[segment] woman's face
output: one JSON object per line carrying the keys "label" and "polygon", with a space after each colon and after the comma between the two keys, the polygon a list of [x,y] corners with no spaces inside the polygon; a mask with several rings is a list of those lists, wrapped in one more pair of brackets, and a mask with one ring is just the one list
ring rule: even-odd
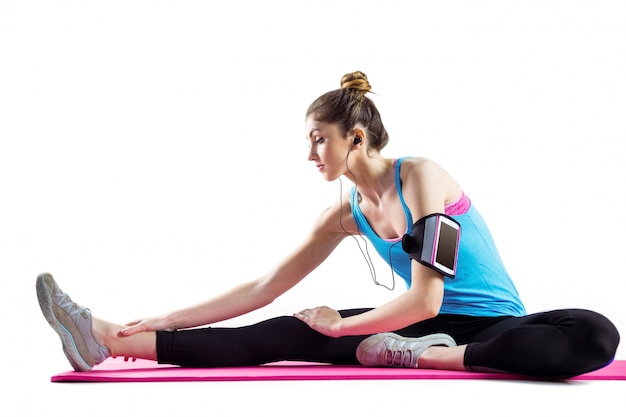
{"label": "woman's face", "polygon": [[316,164],[317,169],[321,172],[324,178],[328,181],[333,181],[345,173],[346,167],[346,158],[350,150],[351,142],[341,134],[339,127],[335,124],[331,124],[317,121],[310,115],[306,120],[305,127],[307,139],[309,143],[310,149],[308,159]]}

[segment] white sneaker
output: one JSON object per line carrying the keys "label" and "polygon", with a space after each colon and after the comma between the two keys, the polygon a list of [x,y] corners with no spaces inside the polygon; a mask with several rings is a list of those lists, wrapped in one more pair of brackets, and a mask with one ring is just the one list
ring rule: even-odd
{"label": "white sneaker", "polygon": [[394,333],[381,333],[370,336],[362,341],[358,346],[356,351],[357,359],[363,366],[376,367],[395,367],[418,368],[418,357],[429,347],[437,345],[442,346],[453,347],[457,345],[452,337],[446,334],[441,333],[433,334],[415,338],[407,338]]}
{"label": "white sneaker", "polygon": [[63,351],[73,367],[77,371],[89,371],[96,365],[100,363],[110,356],[108,348],[97,341],[93,333],[91,311],[75,303],[57,284],[53,277],[48,273],[43,273],[37,277],[36,286],[38,299],[43,315],[61,339]]}

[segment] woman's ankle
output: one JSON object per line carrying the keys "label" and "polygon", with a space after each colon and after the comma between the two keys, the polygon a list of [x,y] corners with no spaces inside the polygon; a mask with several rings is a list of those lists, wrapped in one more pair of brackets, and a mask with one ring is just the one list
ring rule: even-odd
{"label": "woman's ankle", "polygon": [[432,346],[425,350],[420,356],[418,362],[418,368],[431,369],[458,370],[465,370],[463,362],[466,345],[453,347],[437,346]]}
{"label": "woman's ankle", "polygon": [[119,336],[119,332],[124,327],[93,317],[92,322],[92,328],[94,336],[97,342],[107,347],[111,357],[116,357],[118,348],[116,341]]}

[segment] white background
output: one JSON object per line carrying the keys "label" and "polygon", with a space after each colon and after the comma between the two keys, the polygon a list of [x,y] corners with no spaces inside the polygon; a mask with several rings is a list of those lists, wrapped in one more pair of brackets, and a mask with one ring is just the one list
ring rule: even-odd
{"label": "white background", "polygon": [[[308,160],[303,121],[306,108],[318,95],[338,87],[342,75],[359,69],[368,75],[391,140],[383,154],[388,157],[415,155],[432,157],[454,175],[487,220],[529,312],[565,307],[593,308],[611,318],[623,334],[626,330],[626,309],[623,304],[624,256],[623,183],[626,176],[622,148],[626,133],[626,3],[618,1],[250,1],[0,1],[0,274],[4,328],[1,342],[9,397],[23,413],[67,413],[67,405],[94,415],[139,412],[151,414],[259,410],[316,415],[333,410],[354,413],[388,412],[396,404],[419,411],[444,409],[467,414],[540,409],[573,415],[611,407],[624,383],[561,384],[479,381],[352,382],[184,384],[50,384],[50,375],[69,369],[57,338],[39,312],[34,287],[36,274],[49,270],[73,298],[103,318],[122,323],[197,302],[267,271],[302,239],[319,212],[339,197],[339,182],[326,183]],[[271,306],[223,324],[238,325],[319,305],[341,308],[375,306],[399,294],[375,286],[355,242],[347,239],[321,268]],[[379,281],[390,283],[390,271],[372,252]],[[617,359],[626,358],[622,345]]]}

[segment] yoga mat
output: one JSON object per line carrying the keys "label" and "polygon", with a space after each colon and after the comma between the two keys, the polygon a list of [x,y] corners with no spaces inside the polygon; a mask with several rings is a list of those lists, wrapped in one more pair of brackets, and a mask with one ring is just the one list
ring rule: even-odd
{"label": "yoga mat", "polygon": [[[399,368],[374,368],[358,366],[340,366],[316,363],[296,362],[280,362],[259,366],[220,368],[184,368],[168,365],[161,365],[154,361],[142,360],[124,362],[122,358],[109,358],[89,372],[68,371],[52,376],[51,382],[163,382],[186,381],[259,381],[282,380],[375,380],[464,379],[528,380],[529,378],[510,374]],[[626,380],[626,360],[616,360],[604,368],[569,379],[571,380]]]}

